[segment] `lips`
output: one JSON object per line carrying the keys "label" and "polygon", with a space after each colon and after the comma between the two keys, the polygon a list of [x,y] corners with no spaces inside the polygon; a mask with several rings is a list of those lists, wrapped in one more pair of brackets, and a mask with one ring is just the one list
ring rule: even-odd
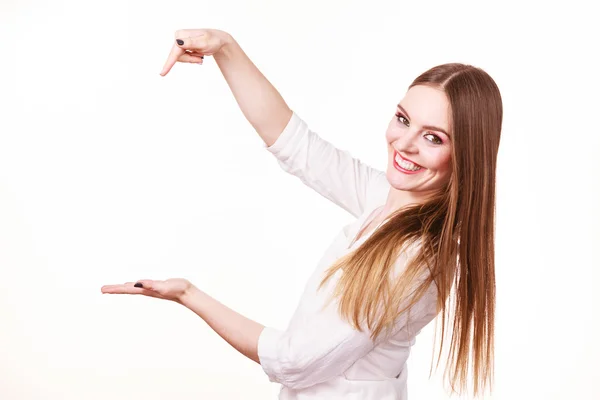
{"label": "lips", "polygon": [[394,148],[395,153],[394,154],[394,161],[396,157],[397,156],[401,158],[401,159],[411,163],[415,165],[415,166],[420,168],[424,168],[424,167],[411,160],[404,157],[400,155],[400,153],[395,149]]}

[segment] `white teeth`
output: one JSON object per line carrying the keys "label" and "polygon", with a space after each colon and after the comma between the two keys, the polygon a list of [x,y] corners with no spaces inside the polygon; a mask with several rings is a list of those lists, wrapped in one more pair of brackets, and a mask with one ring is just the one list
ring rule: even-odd
{"label": "white teeth", "polygon": [[396,155],[395,160],[402,168],[413,171],[416,171],[421,169],[421,167],[417,166],[413,163],[402,159],[399,155]]}

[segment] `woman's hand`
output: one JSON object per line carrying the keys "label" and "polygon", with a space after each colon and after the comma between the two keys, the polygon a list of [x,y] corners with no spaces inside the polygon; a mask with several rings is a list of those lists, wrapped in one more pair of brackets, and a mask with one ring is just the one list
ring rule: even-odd
{"label": "woman's hand", "polygon": [[231,36],[223,31],[212,29],[195,29],[191,30],[178,30],[175,34],[175,41],[167,60],[160,75],[165,76],[176,62],[182,62],[202,64],[204,55],[213,55],[222,49],[221,48],[232,40]]}
{"label": "woman's hand", "polygon": [[179,278],[172,278],[174,279],[160,280],[140,280],[135,283],[133,282],[129,282],[119,285],[106,285],[101,288],[102,293],[113,294],[138,294],[177,302],[181,304],[181,299],[193,286],[188,280]]}
{"label": "woman's hand", "polygon": [[153,280],[141,280],[136,283],[130,282],[120,285],[107,285],[102,287],[102,293],[123,294],[139,294],[174,301],[188,308],[201,318],[219,335],[243,355],[260,364],[258,353],[258,339],[265,326],[249,319],[227,307],[202,291],[185,279],[176,278],[163,281]]}

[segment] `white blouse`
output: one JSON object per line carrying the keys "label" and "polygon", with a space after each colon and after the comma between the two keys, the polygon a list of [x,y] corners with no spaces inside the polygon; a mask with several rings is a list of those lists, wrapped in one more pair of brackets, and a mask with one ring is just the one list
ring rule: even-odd
{"label": "white blouse", "polygon": [[[359,332],[338,315],[337,300],[331,301],[328,307],[321,311],[343,270],[338,270],[321,290],[316,291],[324,272],[338,258],[355,249],[373,234],[373,230],[354,241],[360,229],[368,224],[376,211],[385,204],[390,187],[384,172],[366,165],[346,151],[337,148],[309,129],[307,124],[294,112],[289,122],[275,143],[269,147],[262,145],[275,156],[283,170],[299,178],[302,182],[356,217],[356,221],[342,228],[320,260],[316,269],[308,281],[299,303],[285,332],[266,326],[259,338],[258,345],[259,360],[270,381],[282,384],[279,399],[290,400],[328,399],[365,400],[407,400],[407,359],[416,336],[436,315],[436,299],[435,286],[411,309],[409,322],[405,313],[398,318],[393,333],[388,339],[371,341],[369,331]],[[406,262],[406,252],[396,260],[398,273]]]}

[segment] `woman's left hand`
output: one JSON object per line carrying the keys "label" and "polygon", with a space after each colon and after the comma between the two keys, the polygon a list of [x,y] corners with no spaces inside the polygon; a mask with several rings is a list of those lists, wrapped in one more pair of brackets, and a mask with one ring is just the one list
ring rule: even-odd
{"label": "woman's left hand", "polygon": [[188,280],[179,278],[171,278],[173,279],[161,280],[140,280],[136,282],[128,282],[124,284],[116,285],[106,285],[101,288],[102,293],[113,294],[135,294],[148,296],[168,300],[174,301],[179,303],[183,295],[190,290],[193,285]]}

